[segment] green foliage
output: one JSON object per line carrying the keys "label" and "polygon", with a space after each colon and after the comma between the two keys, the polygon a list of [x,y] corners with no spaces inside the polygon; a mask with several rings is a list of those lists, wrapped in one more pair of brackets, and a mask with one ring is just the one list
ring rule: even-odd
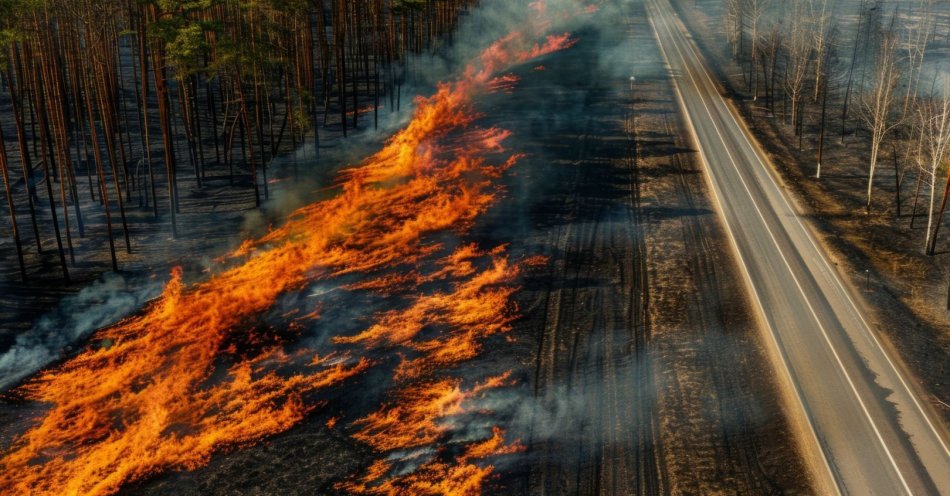
{"label": "green foliage", "polygon": [[264,76],[274,75],[286,65],[286,48],[281,43],[281,38],[286,31],[287,19],[297,16],[306,16],[310,6],[306,0],[238,0],[239,9],[248,16],[244,19],[253,19],[253,23],[244,25],[243,35],[239,40],[224,35],[217,40],[215,61],[210,69],[213,73],[219,70],[235,71],[240,75],[252,70],[260,70]]}
{"label": "green foliage", "polygon": [[189,23],[177,30],[173,39],[166,44],[166,55],[180,76],[190,75],[198,69],[201,58],[206,52],[208,48],[205,37],[205,29],[198,23]]}
{"label": "green foliage", "polygon": [[157,0],[153,3],[159,8],[158,19],[149,25],[149,35],[163,43],[169,63],[174,67],[177,77],[183,79],[202,70],[202,62],[209,49],[206,33],[220,31],[220,24],[199,20],[198,14],[218,4],[220,0]]}
{"label": "green foliage", "polygon": [[423,10],[427,4],[427,0],[395,0],[392,7],[394,12],[418,11]]}
{"label": "green foliage", "polygon": [[24,19],[31,17],[34,12],[43,7],[42,0],[0,0],[0,63],[5,65],[9,55],[9,48],[15,43],[22,40],[26,37],[27,30],[23,24]]}
{"label": "green foliage", "polygon": [[219,0],[155,0],[145,3],[152,3],[158,6],[159,10],[164,13],[184,13],[200,11],[211,7],[219,2]]}
{"label": "green foliage", "polygon": [[302,13],[307,11],[309,4],[307,0],[242,0],[241,7],[247,9],[259,9],[266,12],[267,11],[282,13]]}
{"label": "green foliage", "polygon": [[311,114],[304,108],[297,107],[292,112],[292,117],[295,129],[301,134],[305,134],[310,131],[312,124]]}
{"label": "green foliage", "polygon": [[22,38],[22,33],[15,28],[10,28],[6,27],[0,30],[0,48],[3,52],[0,57],[6,57],[6,53],[11,45]]}
{"label": "green foliage", "polygon": [[305,89],[299,90],[299,97],[302,105],[306,106],[310,106],[314,104],[316,99],[313,94]]}

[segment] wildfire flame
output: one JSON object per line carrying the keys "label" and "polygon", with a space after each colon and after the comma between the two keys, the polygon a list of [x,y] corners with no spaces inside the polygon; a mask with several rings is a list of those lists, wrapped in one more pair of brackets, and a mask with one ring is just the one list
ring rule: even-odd
{"label": "wildfire flame", "polygon": [[[510,261],[502,248],[486,252],[471,244],[453,248],[434,241],[432,234],[449,231],[462,234],[501,196],[498,178],[519,159],[518,155],[503,156],[507,130],[477,127],[471,98],[511,79],[495,79],[502,70],[574,44],[568,34],[553,35],[535,44],[533,32],[518,32],[501,39],[485,50],[457,82],[439,84],[433,96],[417,99],[412,121],[362,164],[341,173],[337,196],[302,207],[264,237],[248,241],[220,261],[218,269],[207,280],[186,284],[177,268],[160,298],[137,315],[99,332],[94,339],[114,342],[109,348],[90,349],[31,380],[14,393],[42,409],[26,431],[16,436],[0,457],[0,488],[19,494],[112,494],[124,484],[162,471],[202,467],[216,451],[243,446],[292,427],[322,403],[315,395],[355,378],[378,363],[367,356],[371,351],[399,350],[405,357],[393,372],[397,401],[351,424],[353,436],[388,457],[392,452],[436,444],[446,436],[445,419],[467,412],[466,402],[511,381],[505,374],[464,389],[460,379],[435,377],[437,371],[477,356],[485,338],[507,331],[515,312],[510,300],[521,265]],[[283,295],[304,290],[308,285],[346,275],[359,277],[344,290],[405,297],[404,308],[378,313],[361,333],[333,339],[333,352],[319,355],[313,350],[293,350],[288,333],[271,333],[259,320]],[[494,470],[486,459],[522,450],[518,442],[506,443],[503,430],[494,428],[490,438],[427,458],[411,471],[392,474],[393,461],[384,457],[341,488],[353,493],[386,494],[476,494]],[[297,317],[289,311],[290,332],[320,321],[320,311]]]}
{"label": "wildfire flame", "polygon": [[[445,379],[435,382],[424,382],[407,387],[398,393],[394,403],[355,422],[361,428],[353,437],[366,443],[379,451],[392,453],[428,445],[434,445],[450,430],[444,421],[453,416],[465,413],[465,401],[507,383],[510,377],[505,374],[490,378],[469,390],[463,390],[459,379]],[[479,494],[484,483],[493,471],[493,465],[481,466],[475,462],[489,458],[523,451],[523,446],[518,442],[506,444],[504,430],[495,426],[489,439],[468,445],[463,452],[450,461],[443,461],[437,457],[431,457],[413,470],[402,475],[393,475],[393,459],[378,460],[360,478],[341,484],[340,488],[351,494],[396,495],[400,494],[441,495],[458,495]]]}

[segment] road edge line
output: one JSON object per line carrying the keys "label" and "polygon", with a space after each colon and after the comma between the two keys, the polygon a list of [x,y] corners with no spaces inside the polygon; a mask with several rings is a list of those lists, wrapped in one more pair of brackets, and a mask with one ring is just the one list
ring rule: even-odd
{"label": "road edge line", "polygon": [[764,347],[775,370],[782,371],[778,385],[782,401],[790,410],[799,411],[800,415],[791,415],[791,411],[786,412],[785,416],[795,433],[796,443],[811,473],[811,477],[819,494],[843,494],[834,476],[834,472],[820,443],[812,421],[812,417],[806,406],[799,390],[796,386],[786,359],[774,330],[766,317],[765,309],[753,286],[747,265],[741,256],[731,227],[723,209],[715,186],[710,177],[708,160],[699,143],[692,120],[685,108],[685,104],[678,83],[672,73],[672,68],[654,23],[653,15],[649,15],[649,21],[666,66],[667,73],[677,96],[677,103],[689,129],[690,139],[698,151],[705,170],[704,179],[711,194],[720,218],[725,225],[725,231],[732,247],[732,256],[741,269],[747,293],[753,297],[756,317],[760,334],[770,346]]}

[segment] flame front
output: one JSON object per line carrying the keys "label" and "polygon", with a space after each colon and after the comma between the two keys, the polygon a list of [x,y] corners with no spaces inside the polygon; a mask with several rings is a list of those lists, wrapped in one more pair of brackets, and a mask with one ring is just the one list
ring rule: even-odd
{"label": "flame front", "polygon": [[[507,130],[477,127],[471,98],[493,89],[511,89],[518,79],[498,73],[534,58],[572,45],[570,35],[552,35],[535,44],[535,30],[510,34],[484,51],[457,82],[440,84],[433,96],[417,99],[413,119],[376,154],[341,174],[337,196],[298,209],[279,227],[257,240],[250,240],[222,260],[216,274],[204,281],[185,285],[177,269],[160,298],[138,315],[99,332],[94,339],[111,341],[111,347],[87,351],[29,381],[14,394],[38,404],[39,413],[3,453],[0,463],[0,486],[18,494],[111,494],[128,482],[170,469],[193,469],[205,465],[214,452],[249,444],[290,428],[323,403],[318,396],[380,364],[373,356],[404,356],[392,372],[395,401],[348,425],[354,438],[369,445],[382,456],[364,472],[339,486],[347,492],[377,494],[477,494],[494,471],[489,458],[521,450],[520,444],[506,442],[503,430],[494,427],[486,439],[465,443],[458,449],[435,447],[447,437],[451,418],[467,412],[467,402],[511,381],[505,374],[465,388],[461,379],[438,376],[456,364],[479,355],[483,340],[507,331],[516,311],[510,301],[522,263],[511,263],[503,247],[484,252],[475,245],[447,246],[433,239],[438,232],[463,234],[503,193],[497,179],[520,158],[504,151]],[[282,296],[300,291],[317,282],[353,278],[342,289],[402,298],[402,307],[374,315],[362,333],[334,338],[328,353],[296,349],[288,332],[271,333],[260,319]],[[411,470],[394,473],[394,454],[421,449]],[[313,312],[285,326],[292,332],[321,318]]]}

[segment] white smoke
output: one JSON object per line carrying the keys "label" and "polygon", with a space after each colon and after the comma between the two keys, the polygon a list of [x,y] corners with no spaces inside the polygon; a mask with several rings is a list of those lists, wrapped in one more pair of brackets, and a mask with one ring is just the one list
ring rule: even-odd
{"label": "white smoke", "polygon": [[17,336],[14,344],[0,355],[0,390],[6,389],[58,359],[70,351],[70,346],[77,341],[88,336],[92,331],[111,324],[133,312],[160,293],[163,282],[156,280],[131,280],[115,273],[107,273],[97,281],[74,295],[62,299],[56,309],[38,318],[31,329]]}

